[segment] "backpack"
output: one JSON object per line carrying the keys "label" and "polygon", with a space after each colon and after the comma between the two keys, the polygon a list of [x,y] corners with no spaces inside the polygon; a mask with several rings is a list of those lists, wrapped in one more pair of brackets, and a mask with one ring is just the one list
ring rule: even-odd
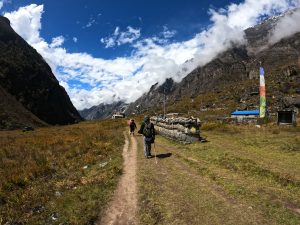
{"label": "backpack", "polygon": [[146,124],[145,125],[143,131],[143,133],[145,137],[152,137],[152,124],[150,123]]}

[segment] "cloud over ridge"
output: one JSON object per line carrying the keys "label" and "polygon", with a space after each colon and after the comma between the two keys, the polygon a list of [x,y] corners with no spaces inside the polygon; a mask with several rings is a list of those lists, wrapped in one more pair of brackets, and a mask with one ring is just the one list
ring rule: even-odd
{"label": "cloud over ridge", "polygon": [[[4,15],[9,18],[14,29],[20,35],[42,55],[49,64],[61,85],[65,87],[75,107],[81,109],[104,103],[111,103],[118,100],[130,102],[135,100],[148,90],[156,82],[162,84],[166,79],[171,77],[178,82],[195,67],[204,65],[213,59],[216,55],[232,46],[233,43],[240,44],[245,43],[244,30],[258,23],[262,16],[273,16],[300,5],[300,0],[246,0],[241,4],[231,4],[224,8],[216,10],[209,10],[211,25],[189,40],[169,43],[166,39],[171,37],[177,33],[164,28],[166,40],[156,36],[140,39],[142,30],[128,26],[126,31],[121,31],[119,27],[115,28],[114,33],[108,37],[100,40],[107,48],[129,43],[135,49],[130,56],[111,59],[96,58],[87,53],[70,53],[63,47],[64,39],[63,35],[53,38],[51,43],[47,43],[40,35],[42,27],[41,20],[45,6],[33,4],[20,8],[14,12],[9,12]],[[281,38],[275,30],[274,35],[275,41]],[[291,22],[300,17],[290,17]],[[183,65],[187,70],[182,73]],[[289,22],[285,21],[282,26]],[[189,63],[183,64],[190,59]]]}
{"label": "cloud over ridge", "polygon": [[279,20],[276,27],[275,28],[272,32],[269,39],[269,43],[272,44],[273,44],[279,41],[283,38],[290,36],[298,32],[300,32],[300,28],[299,24],[300,18],[300,8],[298,8],[290,12],[287,12],[283,17],[279,18]]}

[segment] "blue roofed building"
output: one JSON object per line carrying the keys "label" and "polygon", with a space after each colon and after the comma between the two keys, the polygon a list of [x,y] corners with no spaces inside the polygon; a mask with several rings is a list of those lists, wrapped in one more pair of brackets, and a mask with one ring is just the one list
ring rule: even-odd
{"label": "blue roofed building", "polygon": [[245,111],[235,111],[231,113],[231,117],[232,119],[236,119],[238,123],[239,122],[242,122],[244,120],[250,120],[259,118],[259,110],[247,110]]}

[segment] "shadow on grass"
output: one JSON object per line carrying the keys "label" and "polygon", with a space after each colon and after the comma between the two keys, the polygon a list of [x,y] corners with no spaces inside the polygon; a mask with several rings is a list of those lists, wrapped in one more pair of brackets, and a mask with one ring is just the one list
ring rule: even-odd
{"label": "shadow on grass", "polygon": [[161,159],[171,157],[172,155],[172,153],[162,153],[164,154],[160,154],[156,155],[156,157]]}

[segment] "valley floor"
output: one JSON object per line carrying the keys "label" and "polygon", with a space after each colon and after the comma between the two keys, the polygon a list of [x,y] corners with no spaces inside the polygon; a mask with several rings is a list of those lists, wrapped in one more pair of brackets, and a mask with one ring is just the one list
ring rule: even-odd
{"label": "valley floor", "polygon": [[21,225],[26,224],[94,224],[105,208],[115,189],[122,171],[122,150],[124,143],[124,131],[125,121],[108,120],[88,122],[67,126],[56,126],[36,129],[35,131],[23,132],[19,130],[13,131],[0,131],[0,224],[10,225],[15,224]]}
{"label": "valley floor", "polygon": [[260,129],[253,127],[223,127],[204,132],[210,142],[187,145],[183,145],[159,137],[156,144],[156,150],[158,163],[156,164],[154,158],[148,160],[143,157],[142,148],[142,141],[139,137],[138,171],[139,205],[140,224],[163,224],[167,225],[190,224],[300,224],[300,135],[299,128],[281,128],[273,127]]}
{"label": "valley floor", "polygon": [[33,132],[23,133],[19,131],[7,132],[0,132],[0,224],[139,224],[143,225],[154,224],[164,225],[233,224],[300,224],[300,127],[291,127],[263,126],[259,128],[252,126],[238,126],[209,124],[203,127],[203,136],[207,137],[208,142],[185,145],[157,136],[155,147],[151,152],[157,158],[145,159],[143,152],[143,140],[141,135],[131,136],[124,129],[126,122],[121,120],[83,123],[71,126],[43,128]]}

